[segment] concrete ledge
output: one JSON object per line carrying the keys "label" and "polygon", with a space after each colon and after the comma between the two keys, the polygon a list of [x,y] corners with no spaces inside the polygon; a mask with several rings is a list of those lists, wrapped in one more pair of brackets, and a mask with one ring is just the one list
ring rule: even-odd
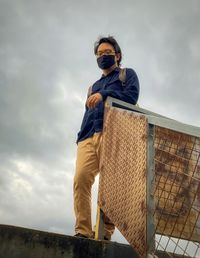
{"label": "concrete ledge", "polygon": [[104,241],[97,241],[90,239],[86,239],[46,232],[24,228],[7,225],[0,225],[0,258],[91,258],[139,258],[135,251],[133,250],[131,246],[114,242]]}

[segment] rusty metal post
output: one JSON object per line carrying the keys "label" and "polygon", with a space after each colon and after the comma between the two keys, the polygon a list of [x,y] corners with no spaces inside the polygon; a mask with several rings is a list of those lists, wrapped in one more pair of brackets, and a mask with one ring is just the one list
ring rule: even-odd
{"label": "rusty metal post", "polygon": [[102,210],[100,208],[98,204],[97,206],[97,213],[96,220],[95,235],[95,240],[104,240],[104,214]]}
{"label": "rusty metal post", "polygon": [[148,128],[147,147],[147,196],[146,194],[147,202],[147,229],[146,233],[147,241],[147,255],[155,252],[155,240],[154,211],[155,210],[153,190],[155,184],[154,179],[155,181],[155,169],[154,158],[155,154],[154,145],[154,134],[155,128],[154,130],[154,125],[150,124],[148,124]]}

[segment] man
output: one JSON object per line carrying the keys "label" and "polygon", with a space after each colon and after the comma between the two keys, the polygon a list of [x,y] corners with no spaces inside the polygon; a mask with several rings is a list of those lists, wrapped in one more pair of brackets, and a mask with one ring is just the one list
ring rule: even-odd
{"label": "man", "polygon": [[[89,238],[93,237],[91,218],[91,189],[95,180],[95,176],[99,173],[99,164],[102,133],[103,125],[104,103],[107,97],[110,96],[132,104],[136,104],[139,96],[139,82],[136,73],[131,68],[126,68],[126,72],[125,85],[122,85],[122,82],[119,77],[120,71],[120,64],[122,57],[122,52],[116,40],[112,37],[102,37],[95,43],[94,50],[97,59],[97,63],[103,74],[99,80],[94,83],[90,89],[86,103],[86,108],[80,131],[78,134],[77,145],[78,143],[77,152],[76,170],[74,180],[74,207],[76,219],[75,230],[76,236]],[[105,239],[110,240],[114,230],[114,225],[107,217],[105,220]]]}

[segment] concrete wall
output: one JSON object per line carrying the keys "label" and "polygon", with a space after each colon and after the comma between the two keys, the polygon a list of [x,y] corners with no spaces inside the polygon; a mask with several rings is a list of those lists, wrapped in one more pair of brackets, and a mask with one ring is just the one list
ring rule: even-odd
{"label": "concrete wall", "polygon": [[97,241],[89,239],[86,239],[63,235],[24,228],[12,226],[4,225],[0,225],[0,258],[91,258],[140,258],[133,250],[129,245],[119,244],[114,242],[104,241]]}

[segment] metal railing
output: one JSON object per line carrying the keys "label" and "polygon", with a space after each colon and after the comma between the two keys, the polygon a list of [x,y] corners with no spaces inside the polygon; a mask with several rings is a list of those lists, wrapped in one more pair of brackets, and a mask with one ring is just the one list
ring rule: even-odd
{"label": "metal railing", "polygon": [[150,255],[160,257],[200,257],[200,128],[184,124],[160,115],[113,98],[109,97],[106,102],[105,111],[102,150],[100,169],[100,174],[98,203],[99,207],[96,234],[96,238],[102,238],[103,234],[103,217],[100,209],[105,213],[116,226],[141,257],[147,257]]}

